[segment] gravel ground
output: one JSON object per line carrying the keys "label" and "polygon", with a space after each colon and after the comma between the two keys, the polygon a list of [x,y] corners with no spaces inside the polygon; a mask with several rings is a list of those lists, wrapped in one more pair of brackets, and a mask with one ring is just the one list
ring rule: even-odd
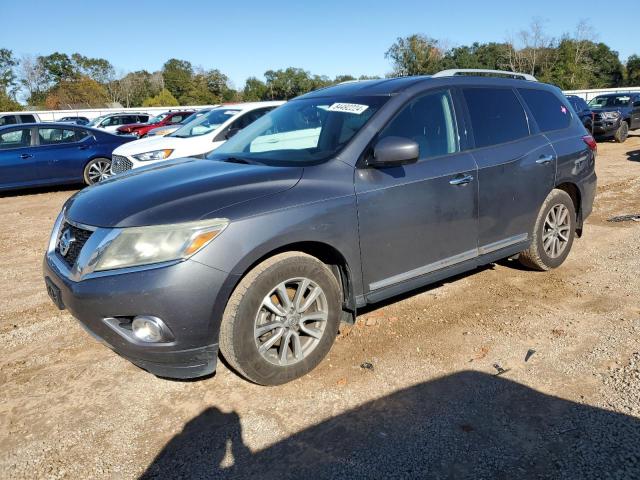
{"label": "gravel ground", "polygon": [[0,478],[9,478],[439,478],[640,478],[640,240],[640,222],[606,222],[611,216],[640,213],[640,134],[634,133],[625,144],[601,143],[597,163],[599,186],[595,209],[566,263],[555,272],[530,272],[507,260],[361,311],[355,326],[343,328],[329,356],[312,374],[281,387],[263,388],[244,381],[221,365],[215,376],[200,381],[180,382],[159,379],[138,369],[91,339],[67,312],[58,312],[48,299],[41,276],[41,257],[55,215],[74,189],[23,192],[0,198],[0,441]]}

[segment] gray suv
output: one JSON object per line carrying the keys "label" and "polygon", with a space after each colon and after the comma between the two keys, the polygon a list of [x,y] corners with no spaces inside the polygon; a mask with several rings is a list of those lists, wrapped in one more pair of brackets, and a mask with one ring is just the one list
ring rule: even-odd
{"label": "gray suv", "polygon": [[54,226],[43,264],[48,293],[59,308],[68,308],[90,333],[135,364],[159,376],[179,378],[199,377],[214,372],[219,351],[237,373],[261,385],[283,384],[312,370],[329,351],[341,321],[353,321],[358,308],[516,254],[523,264],[542,271],[557,267],[564,262],[592,207],[596,186],[595,163],[596,145],[558,88],[512,72],[501,78],[480,72],[448,71],[428,77],[410,77],[346,83],[305,94],[268,113],[203,159],[177,159],[132,171],[80,191],[66,203]]}

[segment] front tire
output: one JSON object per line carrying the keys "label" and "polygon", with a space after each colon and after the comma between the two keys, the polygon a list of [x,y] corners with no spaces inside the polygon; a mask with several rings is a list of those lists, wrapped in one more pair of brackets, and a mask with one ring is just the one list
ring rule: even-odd
{"label": "front tire", "polygon": [[108,178],[111,176],[110,169],[111,171],[111,159],[105,158],[96,158],[88,162],[84,170],[83,175],[84,183],[87,185],[92,185]]}
{"label": "front tire", "polygon": [[264,261],[251,270],[239,283],[230,298],[223,316],[220,332],[220,351],[232,368],[252,382],[263,385],[279,385],[304,375],[316,367],[329,351],[338,332],[341,310],[341,292],[337,279],[328,267],[316,258],[301,252],[285,252]]}
{"label": "front tire", "polygon": [[619,127],[616,131],[614,135],[614,138],[615,142],[619,143],[623,143],[627,140],[629,131],[629,127],[626,121],[621,121],[621,123]]}
{"label": "front tire", "polygon": [[576,215],[574,204],[570,196],[564,190],[554,189],[546,198],[538,214],[532,235],[531,244],[529,248],[520,254],[519,259],[522,264],[533,269],[544,271],[559,267],[566,259],[570,251],[575,237]]}

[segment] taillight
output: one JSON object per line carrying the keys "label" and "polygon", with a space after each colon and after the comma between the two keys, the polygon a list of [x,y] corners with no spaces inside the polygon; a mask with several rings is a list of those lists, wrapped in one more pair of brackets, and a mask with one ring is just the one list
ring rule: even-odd
{"label": "taillight", "polygon": [[592,135],[587,135],[582,137],[584,143],[588,146],[591,151],[596,152],[597,150],[597,144],[595,140]]}

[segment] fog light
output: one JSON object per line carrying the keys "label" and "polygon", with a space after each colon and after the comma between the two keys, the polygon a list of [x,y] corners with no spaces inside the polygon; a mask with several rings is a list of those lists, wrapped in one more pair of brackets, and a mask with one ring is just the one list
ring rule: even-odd
{"label": "fog light", "polygon": [[138,316],[133,319],[131,326],[133,334],[139,339],[145,342],[159,342],[163,340],[164,336],[164,324],[159,318],[150,316]]}

